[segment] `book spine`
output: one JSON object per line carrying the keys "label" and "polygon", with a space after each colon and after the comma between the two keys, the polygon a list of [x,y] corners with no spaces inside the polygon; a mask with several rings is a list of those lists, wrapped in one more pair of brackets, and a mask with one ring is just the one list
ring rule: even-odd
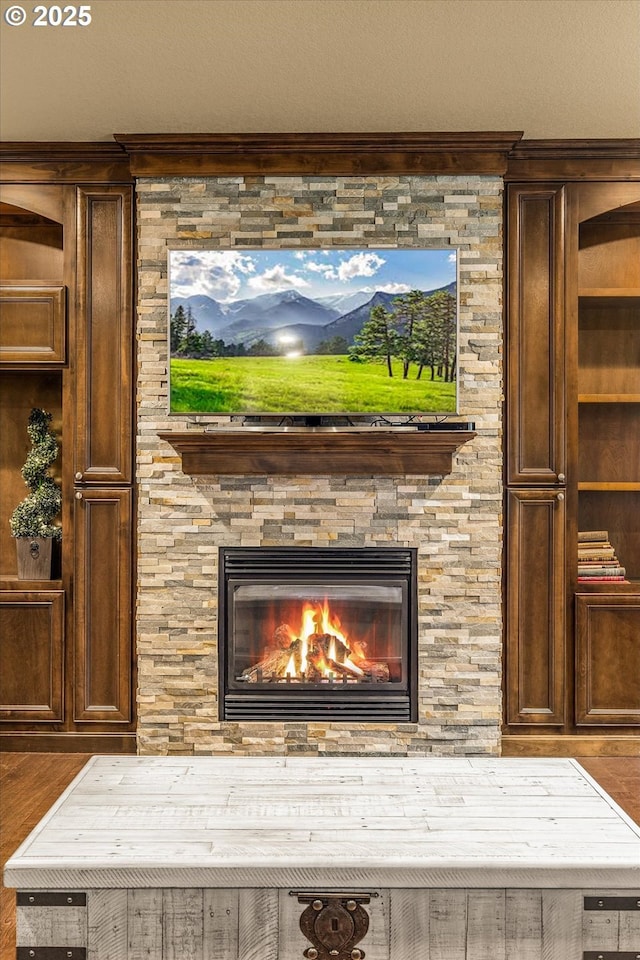
{"label": "book spine", "polygon": [[578,561],[581,562],[604,561],[608,560],[613,561],[617,561],[614,551],[610,553],[606,552],[600,553],[578,553]]}
{"label": "book spine", "polygon": [[608,531],[578,531],[578,542],[605,541],[609,539]]}
{"label": "book spine", "polygon": [[627,582],[624,576],[578,576],[577,578],[578,582]]}
{"label": "book spine", "polygon": [[626,569],[622,567],[611,566],[584,568],[580,565],[578,565],[578,575],[582,577],[583,576],[599,577],[600,576],[626,576]]}

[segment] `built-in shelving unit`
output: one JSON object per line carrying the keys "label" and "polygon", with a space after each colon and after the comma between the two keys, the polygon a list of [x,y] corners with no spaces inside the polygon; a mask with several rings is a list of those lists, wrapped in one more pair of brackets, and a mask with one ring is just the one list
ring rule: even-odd
{"label": "built-in shelving unit", "polygon": [[[640,581],[640,203],[633,203],[586,220],[579,226],[578,280],[578,529],[605,529],[629,580]],[[610,592],[618,587],[617,583],[601,583],[599,589]]]}
{"label": "built-in shelving unit", "polygon": [[640,717],[640,415],[640,167],[628,176],[620,166],[588,179],[585,166],[570,165],[567,158],[542,160],[542,146],[526,153],[532,166],[518,165],[523,182],[508,185],[506,480],[505,660],[506,670],[504,754],[550,755],[623,754],[637,750]]}
{"label": "built-in shelving unit", "polygon": [[[107,147],[60,148],[65,156],[55,163],[52,155],[39,165],[47,150],[33,146],[34,158],[4,162],[13,151],[4,144],[0,189],[0,553],[0,750],[135,751],[132,621],[133,465],[132,395],[133,345],[131,286],[132,262],[132,186],[128,172],[118,164],[120,150]],[[15,545],[8,518],[27,492],[21,473],[30,445],[26,427],[33,407],[52,413],[51,427],[59,443],[59,456],[50,470],[62,492],[61,543],[55,542],[51,578],[36,581],[19,579]]]}

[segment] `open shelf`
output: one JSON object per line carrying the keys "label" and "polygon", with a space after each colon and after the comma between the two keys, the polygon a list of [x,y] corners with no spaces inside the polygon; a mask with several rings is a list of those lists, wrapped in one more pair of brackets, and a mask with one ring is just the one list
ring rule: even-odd
{"label": "open shelf", "polygon": [[640,393],[636,394],[580,394],[578,397],[578,403],[640,403]]}
{"label": "open shelf", "polygon": [[[636,398],[640,392],[640,301],[622,298],[608,299],[581,299],[579,306],[579,351],[578,388],[579,398],[596,396]],[[634,402],[629,398],[621,402]]]}
{"label": "open shelf", "polygon": [[15,576],[2,575],[0,578],[0,590],[33,592],[38,591],[61,590],[65,587],[61,579],[35,580],[20,579]]}
{"label": "open shelf", "polygon": [[640,298],[640,288],[634,287],[586,287],[579,289],[578,294],[580,298],[600,298],[604,300],[614,298]]}
{"label": "open shelf", "polygon": [[577,594],[583,593],[598,594],[638,594],[640,591],[640,580],[627,578],[625,581],[598,581],[594,582],[582,581],[576,581],[575,590]]}
{"label": "open shelf", "polygon": [[[620,565],[625,568],[627,579],[637,582],[640,577],[640,482],[631,489],[615,490],[603,485],[599,487],[591,486],[587,488],[580,485],[578,523],[578,530],[606,530],[610,541],[614,548]],[[612,582],[611,587],[618,587],[616,583]],[[583,585],[582,581],[578,586],[582,589]]]}
{"label": "open shelf", "polygon": [[576,581],[576,592],[612,593],[638,593],[640,572],[640,211],[636,202],[626,208],[613,210],[580,225],[578,330],[578,530],[606,530],[628,582],[604,581],[593,583]]}
{"label": "open shelf", "polygon": [[578,484],[578,490],[585,491],[589,490],[594,491],[618,491],[622,492],[629,491],[640,491],[640,481],[617,482],[613,481],[580,481]]}
{"label": "open shelf", "polygon": [[335,474],[364,476],[425,475],[444,475],[452,472],[452,458],[457,449],[477,435],[472,431],[455,430],[433,432],[401,429],[395,430],[372,428],[367,430],[335,432],[331,431],[286,432],[252,430],[208,432],[163,432],[158,435],[181,455],[183,472],[194,475],[329,475]]}
{"label": "open shelf", "polygon": [[585,404],[580,407],[579,418],[578,477],[580,490],[583,483],[610,484],[604,489],[638,489],[640,485],[640,407],[632,404]]}
{"label": "open shelf", "polygon": [[43,408],[53,414],[52,428],[59,441],[59,454],[51,472],[59,485],[62,481],[64,446],[61,440],[62,432],[62,373],[53,371],[19,371],[1,370],[0,375],[0,435],[2,439],[2,482],[0,486],[0,589],[16,589],[6,585],[5,577],[17,581],[17,560],[15,542],[10,533],[9,521],[14,509],[29,493],[21,474],[21,469],[31,448],[27,432],[28,418],[32,408]]}

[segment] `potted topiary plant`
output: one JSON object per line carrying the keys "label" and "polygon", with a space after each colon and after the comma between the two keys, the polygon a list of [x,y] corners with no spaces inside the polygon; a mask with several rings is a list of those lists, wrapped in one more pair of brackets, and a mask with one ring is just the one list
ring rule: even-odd
{"label": "potted topiary plant", "polygon": [[30,413],[27,430],[32,446],[21,472],[23,479],[31,492],[14,510],[10,519],[11,534],[16,538],[18,562],[18,578],[42,580],[51,578],[52,541],[61,539],[61,528],[52,522],[61,510],[61,491],[53,478],[47,472],[58,456],[58,443],[49,426],[53,415],[42,409],[34,408]]}

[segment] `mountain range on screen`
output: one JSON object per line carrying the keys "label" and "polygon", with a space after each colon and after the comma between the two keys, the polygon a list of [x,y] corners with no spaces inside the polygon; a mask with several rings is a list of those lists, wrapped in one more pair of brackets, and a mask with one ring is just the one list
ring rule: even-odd
{"label": "mountain range on screen", "polygon": [[[209,332],[214,339],[221,339],[228,343],[241,343],[248,347],[261,339],[274,344],[284,337],[293,337],[308,350],[315,348],[321,342],[338,336],[350,343],[368,319],[372,306],[381,305],[391,312],[398,293],[359,291],[351,294],[327,296],[316,299],[306,297],[293,289],[279,292],[264,294],[252,298],[223,303],[203,294],[184,297],[172,297],[170,303],[171,314],[181,305],[185,311],[190,310],[199,333]],[[427,295],[442,291],[456,295],[456,281],[447,285],[423,292]]]}

